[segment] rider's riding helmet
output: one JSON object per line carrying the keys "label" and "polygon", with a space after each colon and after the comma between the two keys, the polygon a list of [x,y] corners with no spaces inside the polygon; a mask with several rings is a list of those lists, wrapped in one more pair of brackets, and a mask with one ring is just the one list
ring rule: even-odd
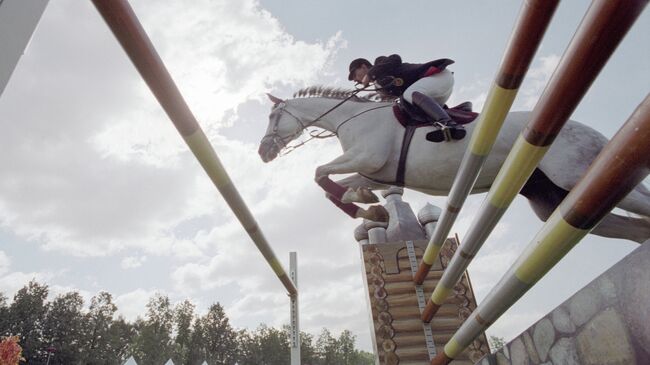
{"label": "rider's riding helmet", "polygon": [[357,58],[350,63],[349,68],[349,73],[348,80],[351,81],[354,79],[354,71],[358,68],[364,65],[368,67],[372,67],[372,65],[367,59],[361,58]]}

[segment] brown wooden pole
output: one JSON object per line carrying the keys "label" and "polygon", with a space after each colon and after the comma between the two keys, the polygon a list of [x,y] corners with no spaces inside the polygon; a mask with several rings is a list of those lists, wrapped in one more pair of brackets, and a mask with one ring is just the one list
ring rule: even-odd
{"label": "brown wooden pole", "polygon": [[531,121],[524,131],[523,136],[528,143],[537,146],[547,146],[551,144],[620,42],[634,23],[647,4],[648,0],[594,0],[587,12],[563,57],[563,61],[558,66],[536,106],[531,117]]}
{"label": "brown wooden pole", "polygon": [[244,201],[235,187],[211,145],[185,101],[157,52],[127,0],[93,0],[94,4],[161,105],[204,169],[224,198],[233,212],[291,296],[297,295],[297,289],[278,260]]}
{"label": "brown wooden pole", "polygon": [[443,349],[431,363],[436,365],[447,364],[461,353],[478,336],[484,331],[521,297],[573,248],[589,231],[650,173],[650,93],[608,144],[604,148],[575,187],[547,221],[522,254],[498,283],[453,336]]}
{"label": "brown wooden pole", "polygon": [[[551,144],[607,61],[647,4],[649,0],[594,0],[591,5],[531,115],[531,121],[516,141],[493,183],[485,200],[465,236],[463,244],[457,250],[431,296],[433,304],[441,305],[499,221],[544,156]],[[423,320],[427,321],[432,319],[424,316]]]}
{"label": "brown wooden pole", "polygon": [[503,59],[487,98],[458,172],[456,176],[445,207],[432,235],[414,278],[414,282],[419,285],[425,280],[461,209],[474,184],[484,162],[488,156],[528,69],[530,64],[557,7],[559,0],[530,0],[523,3]]}
{"label": "brown wooden pole", "polygon": [[562,216],[571,226],[582,229],[591,229],[626,195],[647,176],[650,171],[650,95],[649,93],[630,118],[609,143],[590,167],[585,176],[560,205]]}

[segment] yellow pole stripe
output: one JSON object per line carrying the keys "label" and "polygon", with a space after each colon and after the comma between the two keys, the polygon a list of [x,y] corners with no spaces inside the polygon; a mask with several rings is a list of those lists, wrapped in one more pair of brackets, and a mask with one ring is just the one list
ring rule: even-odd
{"label": "yellow pole stripe", "polygon": [[541,147],[530,144],[520,135],[514,145],[497,176],[488,195],[487,199],[494,207],[506,209],[523,186],[550,146]]}
{"label": "yellow pole stripe", "polygon": [[437,305],[442,305],[444,302],[448,297],[453,288],[448,288],[443,285],[439,282],[436,286],[431,296],[431,301]]}
{"label": "yellow pole stripe", "polygon": [[531,285],[537,281],[565,255],[589,232],[589,230],[579,229],[572,226],[563,219],[558,208],[538,233],[533,240],[535,244],[530,251],[526,251],[522,259],[515,270],[515,276],[524,283]]}
{"label": "yellow pole stripe", "polygon": [[188,136],[183,136],[186,142],[215,185],[219,188],[223,187],[227,185],[232,185],[231,181],[208,139],[200,128],[198,130]]}
{"label": "yellow pole stripe", "polygon": [[518,89],[506,89],[501,87],[494,83],[489,93],[483,109],[479,117],[480,119],[472,135],[469,147],[470,151],[474,154],[482,156],[488,155],[497,137],[504,120],[516,96]]}
{"label": "yellow pole stripe", "polygon": [[281,264],[276,258],[272,258],[269,262],[270,265],[277,276],[282,276],[286,275],[286,273]]}
{"label": "yellow pole stripe", "polygon": [[432,265],[437,257],[442,246],[442,245],[429,244],[425,250],[425,252],[422,259],[425,264]]}
{"label": "yellow pole stripe", "polygon": [[455,334],[450,341],[444,346],[444,352],[447,356],[448,357],[452,359],[456,358],[461,354],[464,349],[464,347],[459,344],[456,339],[456,338]]}

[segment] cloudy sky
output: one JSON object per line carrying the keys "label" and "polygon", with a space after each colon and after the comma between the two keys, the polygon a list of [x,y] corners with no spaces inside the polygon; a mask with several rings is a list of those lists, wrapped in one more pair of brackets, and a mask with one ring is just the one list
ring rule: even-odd
{"label": "cloudy sky", "polygon": [[[0,290],[10,297],[31,278],[49,284],[54,294],[77,289],[88,299],[102,289],[114,294],[122,314],[131,320],[144,313],[146,300],[155,292],[167,293],[175,302],[189,297],[203,312],[211,302],[222,302],[235,326],[254,328],[262,322],[278,326],[288,323],[288,302],[284,290],[190,153],[92,5],[88,1],[56,0],[49,4],[29,46],[0,99]],[[399,52],[406,61],[417,62],[445,57],[455,59],[456,88],[450,103],[472,100],[480,110],[520,7],[519,1],[457,1],[445,5],[439,2],[351,1],[221,0],[157,1],[133,0],[134,9],[280,259],[288,266],[288,251],[299,251],[302,329],[316,334],[322,327],[353,330],[362,348],[371,349],[358,248],[351,231],[359,224],[333,207],[313,180],[314,169],[341,153],[335,140],[318,141],[266,166],[255,153],[267,124],[270,105],[264,95],[267,91],[286,98],[299,88],[314,84],[349,86],[346,67],[351,59]],[[646,11],[632,29],[572,117],[590,125],[610,138],[648,92],[650,74],[650,14]],[[637,246],[633,243],[590,236],[488,331],[510,339]],[[480,301],[541,226],[524,199],[519,197],[470,267],[470,276]],[[590,2],[584,0],[561,3],[513,109],[532,109]],[[484,196],[471,197],[453,231],[462,238]],[[409,192],[404,196],[417,212],[427,201],[441,206],[446,199]]]}

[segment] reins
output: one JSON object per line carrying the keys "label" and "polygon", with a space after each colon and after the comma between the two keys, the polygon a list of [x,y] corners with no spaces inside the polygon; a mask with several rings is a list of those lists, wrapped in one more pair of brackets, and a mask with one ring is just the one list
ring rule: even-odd
{"label": "reins", "polygon": [[[359,116],[370,111],[382,108],[388,107],[391,105],[383,105],[369,109],[368,109],[356,114],[345,120],[338,126],[334,132],[330,132],[326,134],[328,131],[324,130],[317,133],[314,131],[309,131],[310,138],[306,140],[290,146],[285,145],[283,150],[279,154],[279,158],[292,152],[299,147],[303,146],[308,142],[315,139],[324,139],[337,136],[338,132],[342,125]],[[296,117],[288,111],[283,109],[283,111],[291,115],[295,119],[296,119],[301,127],[301,130],[295,133],[294,136],[311,126],[312,126],[322,118],[343,104],[357,95],[360,91],[378,91],[379,89],[366,90],[370,85],[358,88],[350,93],[350,95],[345,98],[312,121],[305,125]]]}

